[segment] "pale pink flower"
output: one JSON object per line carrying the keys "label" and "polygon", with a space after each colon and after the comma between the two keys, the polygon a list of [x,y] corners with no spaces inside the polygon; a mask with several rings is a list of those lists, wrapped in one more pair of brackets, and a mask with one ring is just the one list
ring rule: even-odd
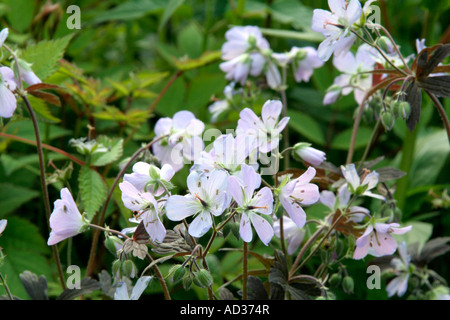
{"label": "pale pink flower", "polygon": [[413,228],[410,226],[399,228],[399,223],[384,224],[386,223],[377,223],[369,225],[362,236],[357,239],[356,243],[356,247],[353,258],[357,260],[364,258],[368,254],[379,257],[393,254],[397,249],[397,243],[391,234],[404,234],[408,232]]}
{"label": "pale pink flower", "polygon": [[62,197],[54,202],[54,209],[49,219],[50,223],[51,231],[47,244],[50,246],[66,239],[74,236],[84,231],[85,228],[88,223],[80,213],[74,200],[70,192],[67,188],[63,188],[60,193]]}
{"label": "pale pink flower", "polygon": [[310,181],[316,176],[316,171],[313,167],[309,167],[306,172],[299,177],[289,182],[284,186],[281,189],[279,193],[279,198],[282,205],[290,217],[298,227],[302,228],[306,222],[306,214],[302,206],[312,205],[318,201],[320,197],[319,189],[317,185],[310,183]]}
{"label": "pale pink flower", "polygon": [[6,118],[10,118],[13,114],[17,107],[17,101],[15,96],[13,92],[16,89],[17,85],[15,80],[14,73],[10,68],[6,67],[0,67],[0,117]]}
{"label": "pale pink flower", "polygon": [[319,45],[318,52],[319,58],[324,61],[327,61],[334,52],[337,55],[345,54],[351,47],[356,39],[356,36],[352,33],[350,29],[354,23],[360,19],[363,12],[360,2],[357,0],[352,0],[348,1],[344,0],[328,0],[328,2],[331,12],[329,11],[318,9],[314,10],[312,22],[312,30],[321,33],[325,36],[325,40]]}

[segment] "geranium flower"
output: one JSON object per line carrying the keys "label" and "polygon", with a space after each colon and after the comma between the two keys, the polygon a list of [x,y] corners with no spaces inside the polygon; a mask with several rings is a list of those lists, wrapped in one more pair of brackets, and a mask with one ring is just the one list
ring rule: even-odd
{"label": "geranium flower", "polygon": [[278,63],[282,67],[286,67],[291,64],[295,80],[300,83],[301,81],[307,82],[309,81],[314,71],[314,69],[322,67],[324,63],[318,56],[317,50],[312,47],[303,47],[301,48],[293,46],[288,53],[273,53],[272,56]]}
{"label": "geranium flower", "polygon": [[274,234],[273,228],[268,221],[258,214],[271,215],[273,208],[273,195],[271,191],[267,186],[263,188],[255,194],[255,190],[259,188],[261,184],[261,176],[256,172],[254,168],[245,164],[243,164],[239,175],[229,177],[228,182],[228,190],[235,200],[239,207],[238,211],[242,212],[239,232],[244,242],[251,242],[253,235],[251,225],[255,228],[256,232],[263,243],[267,246]]}
{"label": "geranium flower", "polygon": [[137,281],[131,292],[131,295],[129,294],[127,286],[125,282],[120,282],[117,287],[114,296],[114,300],[138,300],[147,287],[149,283],[153,277],[149,276],[141,276]]}
{"label": "geranium flower", "polygon": [[[305,234],[305,228],[299,228],[295,222],[288,217],[283,217],[283,224],[284,236],[288,243],[287,253],[291,255],[298,249],[302,242],[304,238]],[[275,220],[273,227],[275,235],[279,238],[281,237],[281,233],[280,220]]]}
{"label": "geranium flower", "polygon": [[89,223],[80,213],[74,200],[70,192],[67,188],[63,188],[60,193],[61,199],[56,200],[54,203],[54,209],[49,219],[51,230],[47,244],[50,246],[68,238],[72,237],[84,231]]}
{"label": "geranium flower", "polygon": [[277,100],[267,100],[262,107],[261,118],[259,118],[251,109],[246,108],[241,111],[236,131],[237,135],[245,135],[254,136],[257,140],[258,151],[265,153],[267,153],[278,147],[281,133],[289,122],[290,117],[285,117],[278,121],[282,110],[282,103]]}
{"label": "geranium flower", "polygon": [[290,217],[298,227],[302,228],[306,222],[306,214],[302,206],[305,205],[310,205],[316,203],[319,199],[320,195],[318,186],[309,182],[314,178],[316,171],[313,167],[309,167],[306,172],[299,177],[289,182],[282,187],[279,193],[279,198],[282,205]]}
{"label": "geranium flower", "polygon": [[361,180],[354,164],[349,164],[345,166],[341,166],[341,170],[347,182],[346,184],[352,194],[367,196],[383,200],[385,200],[385,196],[377,195],[369,191],[377,186],[379,179],[379,174],[375,171],[364,174]]}
{"label": "geranium flower", "polygon": [[133,173],[129,174],[125,174],[123,180],[130,183],[138,190],[151,193],[158,197],[164,193],[169,182],[172,178],[174,176],[175,172],[170,164],[163,165],[161,169],[153,165],[140,161],[133,165]]}
{"label": "geranium flower", "polygon": [[333,58],[333,64],[342,74],[336,77],[333,84],[328,91],[324,98],[323,104],[326,105],[334,103],[341,93],[344,96],[354,92],[355,101],[359,104],[363,101],[366,93],[372,86],[372,75],[364,72],[374,70],[375,60],[373,50],[370,46],[363,44],[358,49],[355,56],[350,51],[344,54]]}
{"label": "geranium flower", "polygon": [[156,137],[168,135],[170,136],[153,144],[153,151],[156,157],[161,161],[162,165],[166,164],[170,164],[175,172],[179,171],[184,165],[186,161],[193,161],[200,153],[204,147],[204,143],[200,136],[203,132],[205,126],[203,122],[195,118],[194,114],[189,111],[179,111],[171,118],[165,117],[158,120],[154,129]]}
{"label": "geranium flower", "polygon": [[294,156],[298,157],[304,161],[314,166],[319,166],[322,162],[326,160],[326,155],[324,152],[314,148],[310,146],[312,144],[304,143],[299,143],[294,146],[294,150],[293,152]]}
{"label": "geranium flower", "polygon": [[335,193],[327,190],[322,191],[320,195],[320,202],[326,206],[332,211],[340,210],[342,211],[348,209],[349,214],[351,215],[350,219],[356,222],[362,222],[363,218],[371,212],[367,209],[359,206],[351,206],[347,208],[352,194],[351,194],[346,185],[344,185],[339,188],[336,197]]}
{"label": "geranium flower", "polygon": [[330,58],[332,54],[339,55],[346,53],[354,43],[356,36],[351,32],[350,27],[361,18],[363,10],[359,1],[355,0],[345,1],[347,0],[328,0],[330,11],[318,9],[314,10],[312,21],[312,30],[321,33],[325,36],[325,40],[319,45],[318,51],[318,55],[321,60],[326,61]]}
{"label": "geranium flower", "polygon": [[411,258],[407,251],[407,246],[405,242],[403,242],[398,245],[398,250],[400,258],[392,258],[391,263],[394,272],[397,276],[389,282],[386,288],[389,298],[396,294],[400,297],[404,295],[406,291],[408,286],[409,274],[409,267]]}
{"label": "geranium flower", "polygon": [[213,170],[209,175],[201,174],[192,170],[187,179],[187,185],[190,193],[184,196],[176,195],[169,197],[165,205],[166,215],[171,221],[180,221],[190,216],[196,216],[190,225],[188,230],[189,234],[195,237],[200,237],[206,233],[212,226],[212,216],[218,216],[222,214],[229,205],[231,198],[227,194],[227,181],[228,175],[225,171],[219,170]]}
{"label": "geranium flower", "polygon": [[234,81],[243,85],[244,85],[249,75],[255,77],[260,75],[266,63],[265,58],[259,53],[245,53],[225,62],[221,63],[219,67],[222,71],[226,73],[226,79],[230,81]]}
{"label": "geranium flower", "polygon": [[2,219],[1,221],[0,219],[0,235],[2,234],[5,229],[7,225],[7,221],[6,219]]}
{"label": "geranium flower", "polygon": [[159,215],[158,204],[152,194],[148,192],[143,192],[139,190],[128,181],[125,181],[119,184],[119,187],[122,192],[122,200],[125,207],[136,213],[138,222],[139,221],[143,220],[146,231],[152,240],[162,242],[164,239],[166,234],[166,230],[160,219]]}
{"label": "geranium flower", "polygon": [[384,224],[386,223],[377,223],[369,225],[362,236],[357,239],[356,243],[356,247],[353,258],[357,260],[364,258],[368,254],[378,257],[393,254],[397,248],[397,243],[391,234],[404,234],[408,232],[413,228],[410,226],[399,228],[399,223]]}
{"label": "geranium flower", "polygon": [[249,135],[239,134],[239,132],[235,138],[231,133],[221,135],[214,140],[212,149],[208,151],[203,151],[199,157],[194,162],[194,164],[191,170],[208,174],[216,169],[225,171],[229,174],[234,174],[240,171],[241,165],[245,162],[249,155],[255,148],[255,143],[256,141],[253,136]]}
{"label": "geranium flower", "polygon": [[0,67],[0,117],[6,118],[10,118],[13,114],[17,107],[17,101],[15,96],[13,92],[16,89],[17,85],[15,80],[14,73],[10,68],[6,67]]}
{"label": "geranium flower", "polygon": [[227,41],[223,44],[222,49],[222,60],[230,60],[249,52],[256,50],[265,50],[270,48],[269,44],[262,34],[261,30],[256,26],[237,26],[232,28],[225,33],[225,37]]}

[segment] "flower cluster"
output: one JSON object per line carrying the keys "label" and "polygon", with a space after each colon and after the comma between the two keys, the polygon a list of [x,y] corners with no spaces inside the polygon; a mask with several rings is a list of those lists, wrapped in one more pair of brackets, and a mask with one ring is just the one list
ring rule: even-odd
{"label": "flower cluster", "polygon": [[[25,81],[29,85],[34,85],[42,82],[41,81],[32,70],[30,64],[18,58],[14,61],[18,63],[11,67],[9,67],[0,65],[0,117],[7,118],[11,118],[13,115],[17,107],[17,100],[15,94],[16,89],[22,86],[18,79]],[[8,28],[4,28],[0,33],[0,49],[2,48],[9,34]],[[17,77],[13,71],[14,67],[18,70],[20,77]]]}

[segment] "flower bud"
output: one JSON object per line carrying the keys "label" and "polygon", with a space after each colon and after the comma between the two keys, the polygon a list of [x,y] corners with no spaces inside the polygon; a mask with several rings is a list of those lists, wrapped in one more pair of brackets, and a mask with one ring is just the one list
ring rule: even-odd
{"label": "flower bud", "polygon": [[343,279],[342,283],[342,287],[345,293],[349,294],[353,293],[354,287],[354,282],[353,278],[349,276],[345,276]]}
{"label": "flower bud", "polygon": [[391,48],[392,48],[392,44],[389,39],[389,38],[385,36],[380,36],[382,37],[378,38],[377,43],[378,45],[383,51],[388,53],[392,51]]}
{"label": "flower bud", "polygon": [[393,114],[391,111],[387,110],[383,110],[381,113],[380,118],[381,116],[381,121],[386,130],[390,131],[393,127],[395,123],[395,119]]}
{"label": "flower bud", "polygon": [[325,161],[326,157],[325,153],[321,151],[311,147],[309,143],[298,143],[292,148],[294,148],[294,152],[293,153],[294,157],[299,158],[304,161],[314,166],[318,166],[319,165],[324,161]]}
{"label": "flower bud", "polygon": [[400,115],[404,120],[408,119],[411,113],[411,107],[409,103],[405,101],[404,101],[400,103],[399,112],[400,110]]}
{"label": "flower bud", "polygon": [[121,278],[122,272],[122,266],[123,262],[119,259],[118,259],[114,261],[112,265],[112,271],[113,275],[117,276],[117,277]]}
{"label": "flower bud", "polygon": [[329,284],[331,288],[335,288],[339,286],[341,282],[342,278],[342,276],[338,273],[336,273],[332,275],[329,280]]}
{"label": "flower bud", "polygon": [[186,273],[186,269],[181,265],[177,264],[179,265],[175,265],[169,270],[168,277],[172,277],[172,282],[175,283],[179,281],[183,278]]}
{"label": "flower bud", "polygon": [[123,241],[117,237],[115,236],[108,236],[105,241],[105,246],[115,257],[117,253],[117,251],[121,249],[123,245]]}
{"label": "flower bud", "polygon": [[210,287],[213,283],[213,278],[210,272],[205,269],[201,269],[195,274],[194,283],[196,279],[197,280],[199,281],[195,283],[198,285],[200,284],[200,287]]}
{"label": "flower bud", "polygon": [[193,281],[190,275],[183,277],[183,287],[186,291],[190,289],[192,285]]}
{"label": "flower bud", "polygon": [[131,260],[127,260],[123,262],[122,267],[123,276],[133,278],[136,276],[137,272],[137,268],[133,261]]}

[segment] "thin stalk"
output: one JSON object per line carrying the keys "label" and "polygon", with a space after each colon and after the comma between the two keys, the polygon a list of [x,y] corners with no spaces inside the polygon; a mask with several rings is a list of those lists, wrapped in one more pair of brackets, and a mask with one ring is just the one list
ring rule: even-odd
{"label": "thin stalk", "polygon": [[247,291],[248,271],[248,247],[247,242],[243,241],[243,277],[242,282],[243,280],[242,296],[242,300],[247,300]]}
{"label": "thin stalk", "polygon": [[358,169],[359,170],[368,156],[371,148],[377,136],[379,130],[381,126],[381,119],[380,117],[377,121],[375,126],[373,130],[369,141],[366,147],[363,155],[361,159],[359,164]]}
{"label": "thin stalk", "polygon": [[444,109],[442,105],[435,95],[430,92],[427,90],[424,91],[430,96],[430,97],[437,109],[441,117],[444,124],[444,126],[446,130],[449,142],[450,144],[450,125],[449,120]]}
{"label": "thin stalk", "polygon": [[[45,144],[42,143],[41,145],[43,149],[46,149],[60,154],[66,157],[81,166],[84,166],[85,164],[83,161],[64,151],[58,148]],[[6,138],[17,141],[23,142],[23,143],[35,146],[38,144],[36,142],[25,138],[5,133],[0,132],[0,136]]]}
{"label": "thin stalk", "polygon": [[9,297],[10,300],[14,300],[14,299],[8,286],[2,274],[0,272],[0,279],[4,287],[8,297]]}
{"label": "thin stalk", "polygon": [[[41,184],[43,195],[44,205],[46,214],[48,230],[51,231],[49,222],[51,213],[51,208],[47,185],[45,178],[46,174],[45,169],[45,165],[43,153],[43,149],[37,120],[34,112],[29,101],[25,95],[21,95],[22,98],[27,108],[30,115],[32,121],[36,139],[36,143],[39,161],[40,177]],[[64,290],[66,289],[65,281],[62,269],[58,250],[56,245],[53,245],[52,248],[53,257],[54,257],[61,285]]]}
{"label": "thin stalk", "polygon": [[[128,168],[135,159],[144,151],[152,147],[153,144],[167,136],[162,136],[153,140],[149,143],[141,148],[137,151],[133,155],[118,174],[115,179],[110,189],[104,204],[98,223],[99,225],[103,224],[107,208],[110,201],[113,193],[120,180]],[[86,271],[86,277],[91,276],[93,272],[95,261],[96,250],[97,248],[100,231],[96,230],[93,235],[93,238],[91,246],[91,250]]]}

